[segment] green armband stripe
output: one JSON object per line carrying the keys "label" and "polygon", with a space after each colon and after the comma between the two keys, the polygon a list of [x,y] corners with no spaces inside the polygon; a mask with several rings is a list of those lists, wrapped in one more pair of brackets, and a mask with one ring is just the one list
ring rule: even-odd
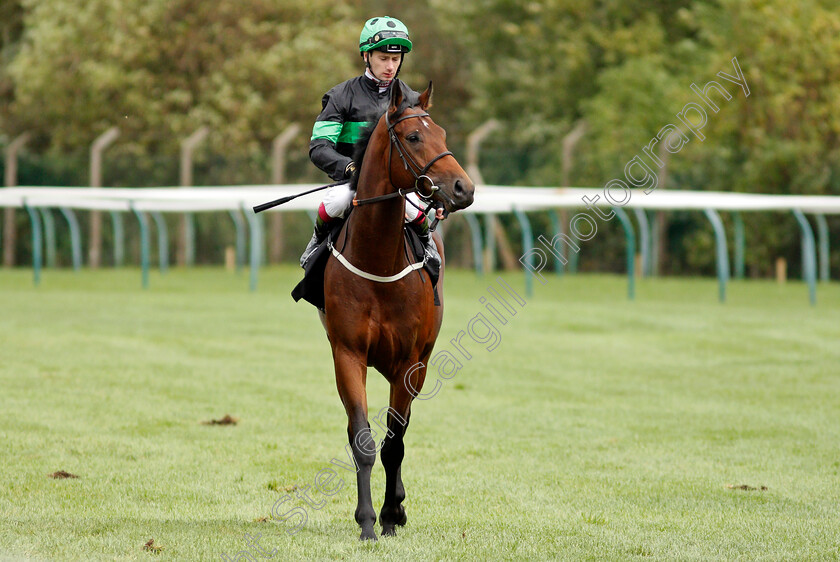
{"label": "green armband stripe", "polygon": [[338,142],[342,127],[341,123],[329,121],[317,121],[314,125],[311,140],[322,139],[330,140],[334,144]]}
{"label": "green armband stripe", "polygon": [[330,121],[317,121],[314,126],[311,140],[320,139],[325,139],[335,144],[340,142],[342,143],[355,144],[360,137],[363,130],[371,124],[368,122],[349,122],[341,123]]}
{"label": "green armband stripe", "polygon": [[355,144],[359,139],[363,130],[371,124],[368,122],[345,122],[338,138],[339,142],[351,144]]}

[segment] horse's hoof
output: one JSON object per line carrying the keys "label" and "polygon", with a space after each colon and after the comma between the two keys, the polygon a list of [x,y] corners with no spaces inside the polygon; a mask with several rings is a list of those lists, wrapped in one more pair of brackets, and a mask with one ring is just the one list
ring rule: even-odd
{"label": "horse's hoof", "polygon": [[366,540],[377,541],[378,539],[374,530],[363,530],[359,538],[359,540],[365,541]]}
{"label": "horse's hoof", "polygon": [[407,522],[407,516],[404,508],[401,505],[401,511],[399,520],[396,523],[396,525],[403,526],[405,526]]}
{"label": "horse's hoof", "polygon": [[385,537],[386,536],[396,536],[396,532],[394,526],[386,526],[388,527],[383,527],[382,531],[381,536]]}

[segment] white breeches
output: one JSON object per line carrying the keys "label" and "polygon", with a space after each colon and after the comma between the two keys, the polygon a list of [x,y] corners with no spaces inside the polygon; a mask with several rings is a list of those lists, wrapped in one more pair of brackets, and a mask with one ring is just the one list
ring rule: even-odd
{"label": "white breeches", "polygon": [[[344,183],[330,188],[326,190],[319,212],[322,219],[326,220],[323,215],[324,211],[330,218],[344,218],[351,206],[356,192],[351,190],[348,183]],[[418,220],[423,213],[410,203],[406,203],[405,208],[405,222],[412,222]],[[428,206],[421,201],[416,193],[413,192],[406,195],[406,199],[411,201],[421,209]]]}

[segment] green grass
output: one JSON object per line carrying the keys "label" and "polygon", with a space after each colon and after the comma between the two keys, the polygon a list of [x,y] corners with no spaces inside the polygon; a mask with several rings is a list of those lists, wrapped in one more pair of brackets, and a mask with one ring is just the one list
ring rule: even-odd
{"label": "green grass", "polygon": [[[257,293],[247,291],[247,277],[208,268],[152,276],[151,290],[141,291],[138,270],[87,272],[46,271],[37,290],[28,271],[0,271],[0,559],[103,560],[217,560],[247,548],[244,534],[259,535],[262,547],[279,551],[276,559],[615,559],[840,559],[840,286],[820,286],[817,307],[810,307],[802,283],[739,282],[731,285],[727,305],[718,304],[715,280],[646,280],[639,283],[637,301],[628,303],[624,278],[586,275],[549,279],[501,331],[501,345],[490,353],[468,338],[462,341],[474,358],[431,400],[415,402],[403,466],[408,524],[393,538],[360,544],[354,519],[355,479],[344,476],[346,484],[321,510],[308,509],[309,521],[295,536],[286,535],[290,522],[258,522],[284,494],[308,486],[332,458],[344,458],[346,420],[336,391],[328,344],[313,308],[288,297],[299,271],[290,267],[265,270]],[[446,277],[446,317],[437,350],[453,348],[449,342],[483,306],[478,301],[493,280],[451,270]],[[386,406],[387,384],[373,372],[368,383],[371,411]],[[373,476],[374,508],[381,507],[385,473],[378,461]],[[229,413],[241,420],[235,427],[200,424]],[[58,469],[75,473],[79,479],[49,479]],[[158,553],[142,550],[149,538],[165,548]],[[522,276],[505,276],[524,296]],[[730,489],[742,483],[765,491]]]}

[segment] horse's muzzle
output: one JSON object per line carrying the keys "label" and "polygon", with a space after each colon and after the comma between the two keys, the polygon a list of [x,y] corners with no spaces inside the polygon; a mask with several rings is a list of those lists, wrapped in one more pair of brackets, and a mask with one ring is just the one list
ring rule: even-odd
{"label": "horse's muzzle", "polygon": [[455,180],[452,191],[452,201],[454,205],[453,211],[463,209],[471,205],[474,199],[474,192],[475,188],[473,182],[464,176]]}

